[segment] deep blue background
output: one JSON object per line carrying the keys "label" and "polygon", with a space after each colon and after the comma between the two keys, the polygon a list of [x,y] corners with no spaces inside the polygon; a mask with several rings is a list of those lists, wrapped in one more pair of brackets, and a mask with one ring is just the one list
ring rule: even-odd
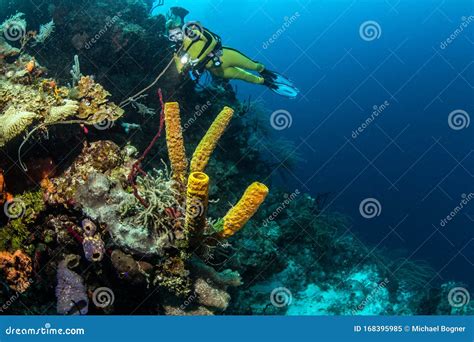
{"label": "deep blue background", "polygon": [[[473,1],[467,0],[445,1],[380,0],[350,1],[272,0],[206,1],[165,1],[167,6],[180,5],[192,11],[189,19],[199,20],[207,27],[221,35],[225,44],[239,49],[273,69],[284,73],[297,83],[303,95],[293,102],[279,97],[263,88],[238,83],[241,98],[251,93],[254,99],[263,99],[271,111],[285,109],[291,113],[294,122],[288,130],[274,132],[296,143],[295,153],[301,154],[305,160],[298,169],[288,173],[290,181],[289,190],[298,189],[312,193],[331,192],[331,209],[350,215],[353,221],[347,229],[368,245],[391,250],[402,249],[411,260],[428,260],[438,273],[431,281],[459,280],[474,285],[474,204],[470,204],[445,227],[440,227],[440,220],[459,204],[462,194],[474,193],[473,125],[461,131],[452,130],[448,124],[448,114],[454,110],[461,109],[474,116],[474,21],[444,50],[439,45],[459,27],[464,17],[474,15]],[[382,215],[371,220],[364,219],[359,212],[359,205],[365,198],[376,198],[382,205]],[[386,101],[391,105],[356,140],[350,136],[369,116],[374,105],[380,105]],[[367,20],[375,20],[382,29],[380,38],[370,42],[361,39],[358,28]],[[262,45],[283,25],[285,18],[300,13],[299,18],[266,50]],[[273,140],[262,140],[262,150],[271,152]]]}

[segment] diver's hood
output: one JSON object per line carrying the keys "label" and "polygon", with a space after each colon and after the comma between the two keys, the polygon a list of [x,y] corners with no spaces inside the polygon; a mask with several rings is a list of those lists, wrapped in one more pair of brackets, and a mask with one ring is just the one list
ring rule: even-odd
{"label": "diver's hood", "polygon": [[179,18],[184,22],[185,17],[189,14],[189,11],[184,8],[180,7],[172,7],[170,10],[171,14],[174,16]]}

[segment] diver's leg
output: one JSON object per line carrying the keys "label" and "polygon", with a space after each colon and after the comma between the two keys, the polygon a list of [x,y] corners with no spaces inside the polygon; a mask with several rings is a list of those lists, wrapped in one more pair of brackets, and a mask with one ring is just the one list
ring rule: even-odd
{"label": "diver's leg", "polygon": [[223,48],[223,52],[222,61],[224,68],[231,67],[235,67],[239,68],[258,72],[262,72],[266,68],[263,64],[256,62],[252,60],[240,52],[234,49],[230,48]]}
{"label": "diver's leg", "polygon": [[209,70],[216,76],[227,79],[235,79],[244,81],[249,83],[258,84],[264,84],[264,78],[253,74],[244,70],[240,68],[234,67],[223,67],[218,68],[213,68]]}

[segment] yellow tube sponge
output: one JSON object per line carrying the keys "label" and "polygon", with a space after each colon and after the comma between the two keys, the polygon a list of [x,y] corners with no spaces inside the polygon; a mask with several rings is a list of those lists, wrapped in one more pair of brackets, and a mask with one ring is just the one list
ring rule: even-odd
{"label": "yellow tube sponge", "polygon": [[267,196],[269,191],[268,187],[261,183],[256,182],[249,186],[240,200],[226,215],[223,220],[223,229],[219,234],[220,237],[225,238],[229,238],[241,229],[256,212]]}
{"label": "yellow tube sponge", "polygon": [[190,174],[188,180],[186,202],[186,209],[185,226],[187,231],[196,235],[202,233],[206,224],[206,218],[208,205],[209,178],[205,173],[199,172],[194,172]]}
{"label": "yellow tube sponge", "polygon": [[165,104],[165,110],[166,136],[167,146],[174,179],[180,182],[184,182],[187,168],[187,162],[183,138],[181,123],[179,103],[174,102]]}
{"label": "yellow tube sponge", "polygon": [[194,153],[192,158],[191,165],[191,172],[202,172],[204,171],[215,148],[219,140],[223,134],[234,114],[234,110],[228,107],[224,107],[224,108],[214,121],[204,137],[199,144]]}

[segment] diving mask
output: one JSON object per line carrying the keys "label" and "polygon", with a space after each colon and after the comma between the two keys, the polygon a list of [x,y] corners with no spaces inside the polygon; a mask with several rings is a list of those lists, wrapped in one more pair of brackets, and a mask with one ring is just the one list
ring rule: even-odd
{"label": "diving mask", "polygon": [[175,30],[171,32],[170,32],[168,36],[168,39],[173,42],[176,42],[183,41],[184,37],[184,34],[182,30]]}

